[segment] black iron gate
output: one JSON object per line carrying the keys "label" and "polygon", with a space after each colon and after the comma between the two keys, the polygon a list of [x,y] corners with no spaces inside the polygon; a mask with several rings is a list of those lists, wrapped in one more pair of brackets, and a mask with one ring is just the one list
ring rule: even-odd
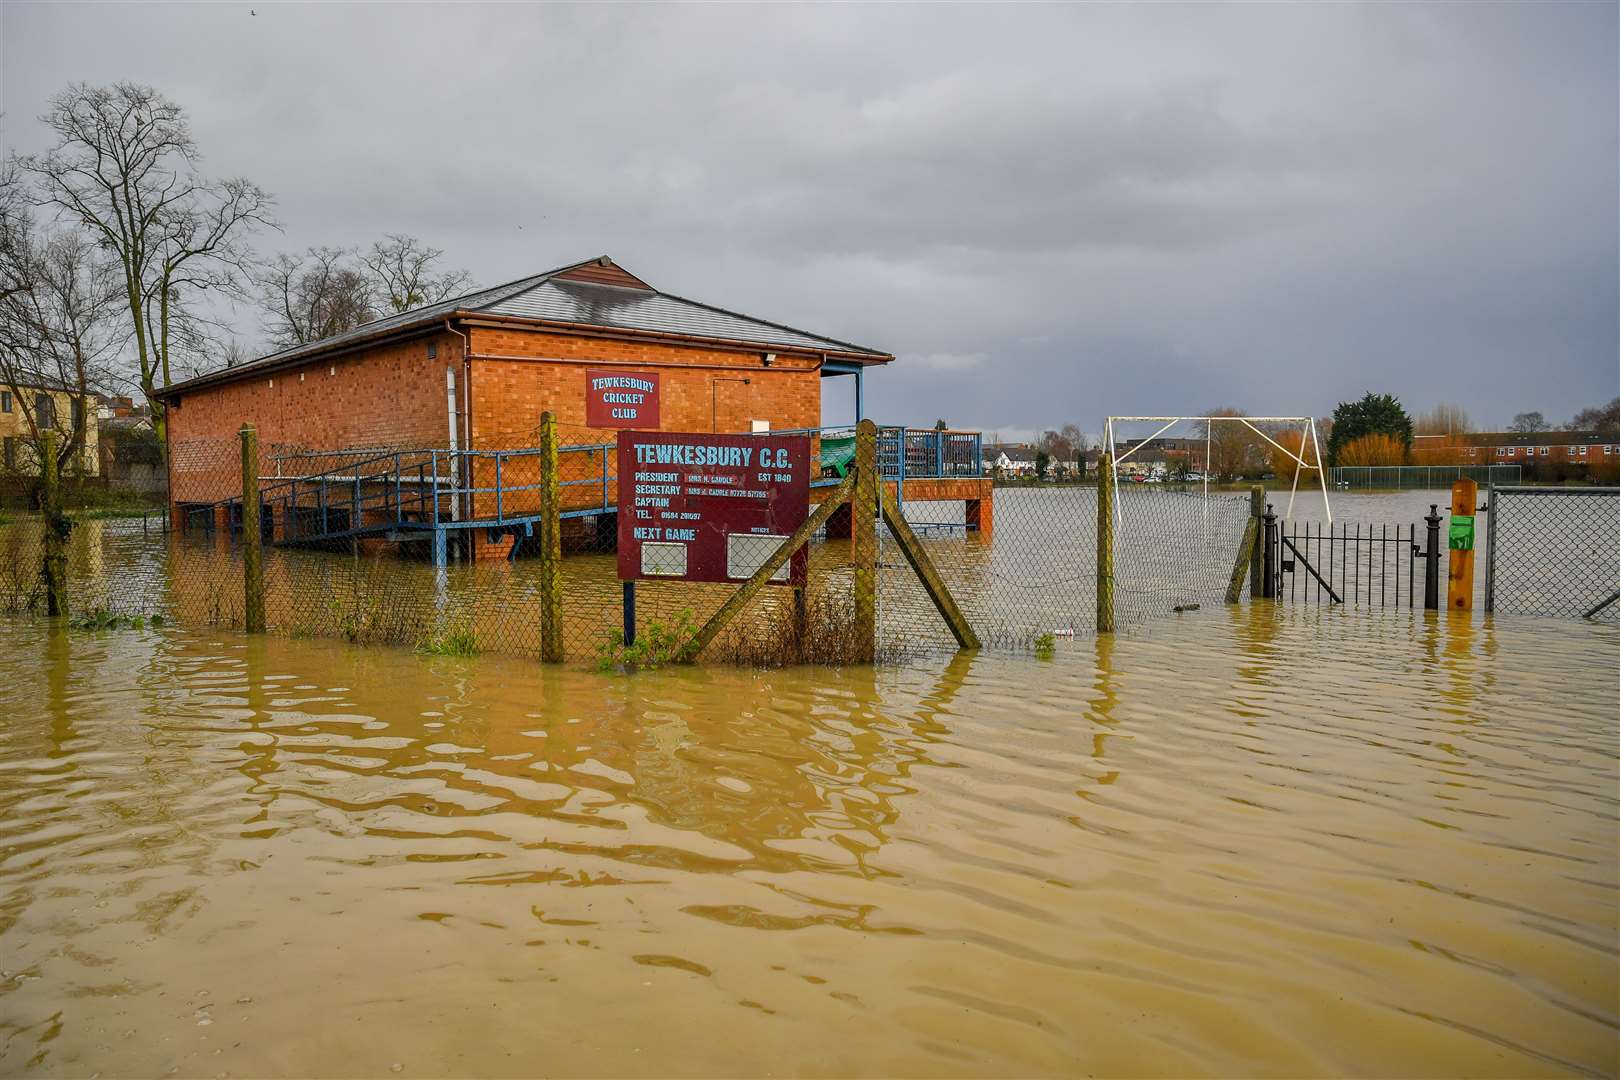
{"label": "black iron gate", "polygon": [[1295,522],[1279,520],[1267,506],[1263,552],[1263,576],[1268,596],[1280,600],[1372,607],[1418,607],[1417,590],[1424,590],[1423,608],[1439,608],[1440,530],[1441,518],[1434,504],[1421,532],[1417,523],[1390,524]]}

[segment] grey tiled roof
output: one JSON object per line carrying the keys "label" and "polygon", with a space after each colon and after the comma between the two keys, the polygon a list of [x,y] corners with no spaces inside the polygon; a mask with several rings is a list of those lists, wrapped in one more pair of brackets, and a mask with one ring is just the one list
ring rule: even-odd
{"label": "grey tiled roof", "polygon": [[544,280],[528,288],[478,306],[478,310],[492,314],[615,328],[840,352],[865,352],[882,357],[885,353],[730,312],[664,293],[575,281]]}
{"label": "grey tiled roof", "polygon": [[571,323],[614,329],[870,356],[874,360],[889,360],[889,353],[769,322],[661,292],[574,280],[556,280],[558,275],[602,260],[592,259],[368,322],[343,333],[273,353],[234,368],[207,373],[169,387],[168,393],[183,392],[193,385],[233,379],[257,369],[279,367],[299,359],[397,331],[440,323],[458,311],[557,323]]}

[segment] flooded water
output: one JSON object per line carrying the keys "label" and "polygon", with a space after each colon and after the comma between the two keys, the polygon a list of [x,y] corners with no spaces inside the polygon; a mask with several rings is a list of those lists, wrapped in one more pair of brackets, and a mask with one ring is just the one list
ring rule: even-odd
{"label": "flooded water", "polygon": [[687,669],[622,678],[492,656],[462,661],[326,642],[161,631],[63,632],[32,618],[0,619],[0,1067],[5,1075],[1279,1075],[1613,1075],[1620,1067],[1620,724],[1620,629],[1576,623],[1260,606],[1159,621],[1138,635],[1072,643],[1052,661],[986,656],[872,671]]}

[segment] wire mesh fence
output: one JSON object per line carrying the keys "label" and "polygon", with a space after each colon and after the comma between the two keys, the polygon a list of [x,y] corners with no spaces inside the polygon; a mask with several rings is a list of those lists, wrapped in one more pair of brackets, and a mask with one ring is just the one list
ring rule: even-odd
{"label": "wire mesh fence", "polygon": [[1328,483],[1335,488],[1354,490],[1434,489],[1448,487],[1458,479],[1469,478],[1481,485],[1516,483],[1521,477],[1521,466],[1514,464],[1497,465],[1411,465],[1389,466],[1342,466],[1329,468]]}
{"label": "wire mesh fence", "polygon": [[1485,609],[1507,614],[1583,617],[1620,624],[1620,488],[1544,487],[1493,487],[1488,500]]}

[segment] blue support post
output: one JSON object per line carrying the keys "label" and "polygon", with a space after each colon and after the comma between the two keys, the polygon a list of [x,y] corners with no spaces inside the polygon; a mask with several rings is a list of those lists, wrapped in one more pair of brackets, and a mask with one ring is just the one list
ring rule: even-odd
{"label": "blue support post", "polygon": [[858,367],[855,372],[855,419],[856,425],[865,418],[864,407],[864,401],[863,368]]}
{"label": "blue support post", "polygon": [[941,477],[945,476],[945,457],[944,453],[945,435],[944,431],[935,431],[935,444],[936,476]]}
{"label": "blue support post", "polygon": [[430,451],[431,469],[434,478],[432,510],[432,522],[436,529],[439,524],[439,487],[438,483],[439,473],[437,462],[437,450]]}
{"label": "blue support post", "polygon": [[441,568],[447,566],[447,530],[442,527],[436,527],[433,532],[432,547],[432,561],[434,566]]}
{"label": "blue support post", "polygon": [[503,453],[497,451],[495,457],[495,481],[497,510],[496,521],[504,521],[503,508],[504,510],[502,483],[502,465]]}

